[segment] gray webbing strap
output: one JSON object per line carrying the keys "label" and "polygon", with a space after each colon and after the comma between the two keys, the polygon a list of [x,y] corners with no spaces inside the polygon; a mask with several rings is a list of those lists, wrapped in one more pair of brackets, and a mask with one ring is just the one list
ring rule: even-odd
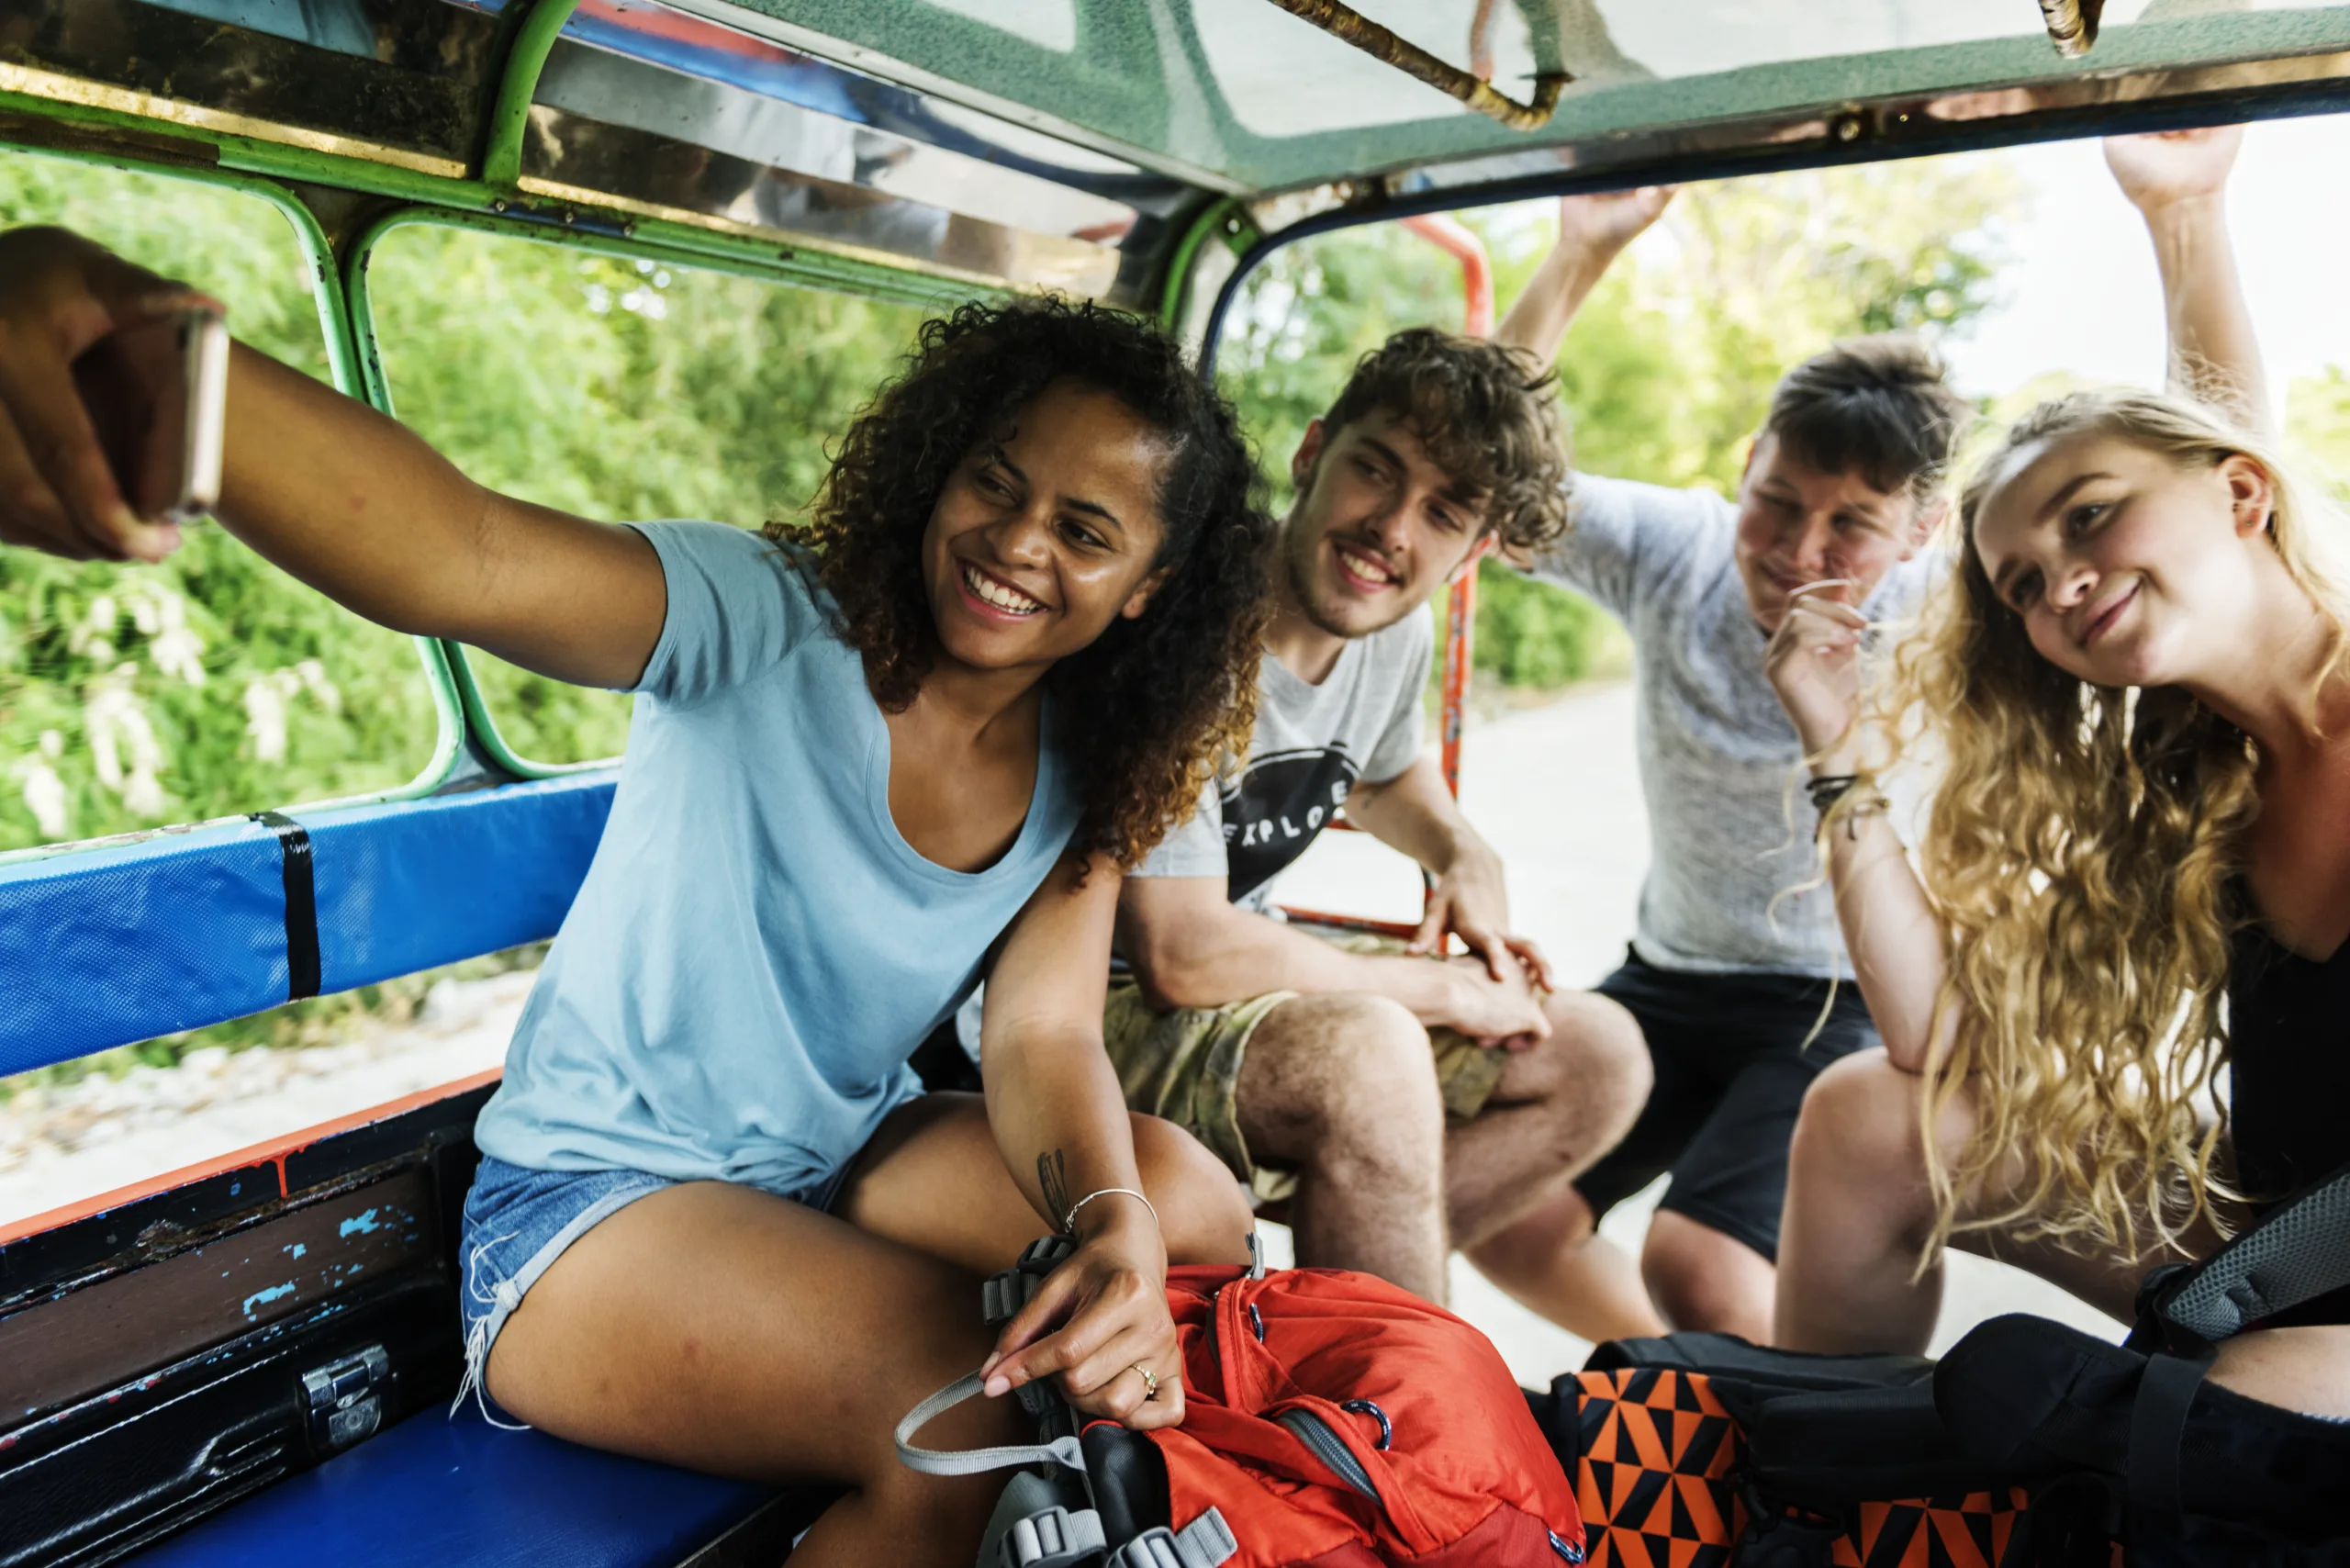
{"label": "gray webbing strap", "polygon": [[2156,1309],[2162,1319],[2209,1342],[2222,1341],[2247,1325],[2350,1284],[2350,1169],[2344,1169],[2276,1210],[2161,1294]]}
{"label": "gray webbing strap", "polygon": [[980,1392],[985,1380],[975,1371],[923,1400],[897,1425],[893,1436],[901,1463],[922,1473],[955,1477],[1046,1462],[1055,1462],[1081,1473],[1087,1468],[1078,1438],[1071,1436],[1060,1438],[1047,1444],[999,1446],[968,1450],[934,1450],[915,1446],[910,1439],[933,1419]]}
{"label": "gray webbing strap", "polygon": [[1113,1555],[1105,1568],[1217,1568],[1238,1553],[1238,1542],[1218,1511],[1212,1506],[1178,1533],[1158,1527],[1143,1533]]}
{"label": "gray webbing strap", "polygon": [[1098,1556],[1107,1544],[1098,1512],[1090,1508],[1073,1512],[1058,1505],[1031,1514],[1016,1521],[1002,1539],[997,1568],[1055,1568],[1084,1562]]}

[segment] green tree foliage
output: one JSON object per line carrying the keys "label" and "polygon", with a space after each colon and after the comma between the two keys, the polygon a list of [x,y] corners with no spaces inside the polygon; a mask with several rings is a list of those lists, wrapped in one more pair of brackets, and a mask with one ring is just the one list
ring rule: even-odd
{"label": "green tree foliage", "polygon": [[[162,566],[73,565],[24,551],[0,552],[0,850],[209,818],[285,802],[378,790],[414,777],[432,750],[434,713],[413,644],[312,595],[213,527],[196,527],[181,553]],[[324,377],[327,359],[306,263],[287,219],[256,197],[99,167],[13,153],[0,156],[0,222],[65,222],[160,271],[199,286],[229,304],[241,336],[309,374]]]}
{"label": "green tree foliage", "polygon": [[[2020,188],[1998,157],[1960,158],[1766,176],[1690,187],[1678,197],[1656,233],[1610,270],[1581,311],[1556,364],[1579,466],[1600,474],[1729,491],[1779,374],[1840,336],[1900,329],[1931,337],[1959,330],[1995,302],[1996,223]],[[1312,240],[1279,253],[1248,284],[1218,364],[1221,378],[1280,475],[1307,422],[1329,404],[1354,360],[1401,326],[1459,324],[1464,309],[1457,264],[1429,243],[1393,224]],[[1611,624],[1585,602],[1489,566],[1481,579],[1477,666],[1507,682],[1545,685],[1580,678],[1610,660]],[[1504,309],[1524,285],[1556,233],[1547,202],[1469,217],[1493,254]]]}
{"label": "green tree foliage", "polygon": [[[544,504],[603,519],[711,518],[749,527],[792,513],[808,503],[827,465],[826,446],[911,348],[921,310],[604,256],[478,231],[417,226],[393,231],[369,265],[373,300],[395,408],[405,421],[485,485]],[[628,700],[546,679],[476,652],[468,655],[501,733],[520,756],[555,763],[611,756],[623,748]]]}
{"label": "green tree foliage", "polygon": [[[472,476],[507,491],[599,518],[708,517],[752,526],[803,506],[825,467],[825,445],[910,348],[920,310],[685,272],[473,232],[420,227],[394,231],[369,267],[376,319],[401,416]],[[22,551],[0,552],[0,851],[385,789],[414,778],[433,749],[435,712],[413,643],[360,621],[269,566],[216,527],[203,526],[162,566],[73,565]],[[0,155],[0,223],[62,222],[223,299],[240,337],[322,379],[327,361],[306,263],[286,218],[255,197],[118,170],[7,152]],[[476,653],[471,656],[502,731],[520,754],[558,761],[614,756],[626,737],[626,699],[547,681]],[[302,1045],[333,1036],[360,1015],[411,1008],[440,972],[468,973],[506,960],[482,961],[305,1003],[59,1070],[173,1058],[202,1043]]]}
{"label": "green tree foliage", "polygon": [[2330,366],[2322,376],[2296,378],[2288,388],[2285,423],[2288,453],[2306,466],[2312,479],[2329,487],[2336,500],[2350,505],[2350,378],[2340,366]]}

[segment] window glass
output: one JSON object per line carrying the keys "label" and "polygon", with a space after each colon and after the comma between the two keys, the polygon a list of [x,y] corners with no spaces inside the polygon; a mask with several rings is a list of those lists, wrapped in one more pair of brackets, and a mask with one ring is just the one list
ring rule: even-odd
{"label": "window glass", "polygon": [[[516,496],[601,520],[708,518],[749,527],[790,515],[808,502],[825,469],[825,447],[912,346],[921,311],[472,230],[415,225],[392,230],[376,248],[369,266],[375,326],[398,416],[478,480]],[[550,765],[612,756],[624,746],[629,699],[547,680],[472,649],[467,656],[500,735],[518,756]]]}
{"label": "window glass", "polygon": [[[189,528],[184,548],[162,565],[71,564],[17,549],[0,553],[0,852],[383,790],[413,779],[433,753],[436,712],[414,644],[342,610],[208,523]],[[322,380],[328,366],[308,259],[288,219],[261,198],[210,186],[0,150],[0,225],[52,221],[75,228],[152,269],[198,285],[228,304],[232,330],[247,341]]]}

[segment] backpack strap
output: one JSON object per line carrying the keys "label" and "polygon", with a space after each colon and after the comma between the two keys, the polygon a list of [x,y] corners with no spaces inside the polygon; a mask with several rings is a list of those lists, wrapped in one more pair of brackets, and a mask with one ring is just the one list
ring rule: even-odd
{"label": "backpack strap", "polygon": [[982,1375],[976,1371],[944,1387],[917,1405],[896,1427],[893,1436],[900,1462],[920,1473],[944,1476],[960,1476],[1043,1462],[1056,1463],[1082,1473],[1087,1465],[1079,1438],[1066,1435],[1043,1444],[995,1446],[967,1450],[940,1450],[917,1447],[911,1439],[934,1418],[973,1396],[984,1386]]}
{"label": "backpack strap", "polygon": [[2204,1344],[2199,1353],[2182,1356],[2159,1351],[2148,1359],[2132,1407],[2126,1462],[2126,1484],[2133,1516],[2144,1518],[2167,1533],[2177,1533],[2183,1517],[2182,1448],[2192,1403],[2212,1362],[2212,1348]]}
{"label": "backpack strap", "polygon": [[2233,1336],[2248,1325],[2350,1285],[2350,1166],[2345,1166],[2279,1206],[2199,1265],[2171,1268],[2150,1275],[2142,1292],[2140,1321],[2130,1340],[2133,1348],[2151,1350],[2155,1343],[2212,1344]]}
{"label": "backpack strap", "polygon": [[2126,1343],[2149,1357],[2132,1408],[2125,1476],[2132,1514],[2173,1533],[2182,1523],[2182,1446],[2192,1404],[2213,1361],[2213,1346],[2261,1320],[2350,1285],[2350,1166],[2345,1166],[2281,1205],[2199,1264],[2171,1266],[2150,1272],[2140,1292],[2139,1318]]}
{"label": "backpack strap", "polygon": [[1218,1510],[1212,1506],[1179,1532],[1157,1527],[1134,1539],[1108,1559],[1105,1568],[1217,1568],[1239,1552],[1238,1543]]}

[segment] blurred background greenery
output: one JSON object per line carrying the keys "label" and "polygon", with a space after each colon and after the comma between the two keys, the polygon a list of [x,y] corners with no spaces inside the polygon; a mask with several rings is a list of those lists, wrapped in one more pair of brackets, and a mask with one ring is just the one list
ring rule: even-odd
{"label": "blurred background greenery", "polygon": [[[390,234],[368,268],[375,318],[397,412],[474,476],[507,491],[600,518],[710,517],[750,527],[803,506],[823,469],[827,442],[907,352],[921,311],[477,233],[415,226]],[[396,787],[417,774],[433,749],[434,711],[414,644],[342,612],[208,526],[162,566],[70,566],[19,551],[0,553],[0,851]],[[1837,336],[1893,327],[1957,333],[1996,300],[1998,222],[2019,188],[1998,156],[1766,176],[1684,191],[1656,240],[1606,277],[1568,337],[1558,369],[1580,466],[1667,484],[1733,488],[1743,449],[1779,370]],[[1461,319],[1460,277],[1452,260],[1416,235],[1382,224],[1284,250],[1250,281],[1218,364],[1283,499],[1288,454],[1360,355],[1397,327]],[[318,376],[327,372],[307,263],[285,218],[256,198],[179,182],[14,152],[0,154],[0,223],[63,222],[225,299],[241,337]],[[1621,632],[1585,601],[1488,565],[1483,579],[1475,663],[1486,686],[1536,692],[1625,667]],[[472,660],[502,734],[520,755],[554,763],[613,756],[625,741],[627,700],[550,682],[476,654]],[[200,1043],[295,1044],[328,1037],[358,1014],[413,1007],[429,976],[133,1048],[157,1061]],[[1488,242],[1505,308],[1556,232],[1548,203],[1468,216]],[[2296,402],[2325,450],[2350,452],[2350,385],[2340,378]]]}

